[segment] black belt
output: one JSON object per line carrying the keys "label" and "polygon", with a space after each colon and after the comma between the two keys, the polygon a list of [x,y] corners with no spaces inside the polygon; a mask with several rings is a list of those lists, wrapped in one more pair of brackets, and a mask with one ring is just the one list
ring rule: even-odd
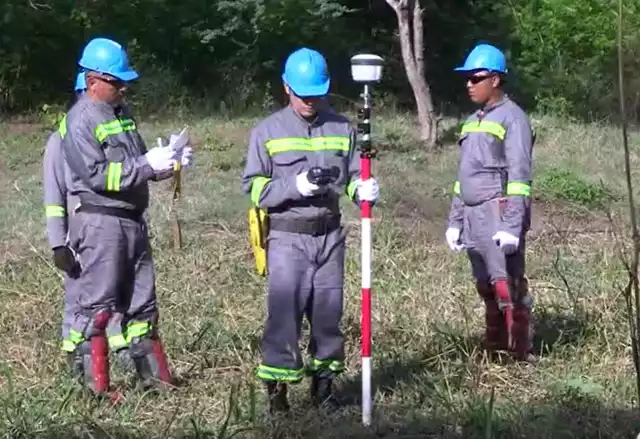
{"label": "black belt", "polygon": [[339,228],[341,223],[341,215],[329,216],[308,220],[304,219],[295,219],[275,218],[271,217],[269,220],[269,229],[279,231],[306,234],[316,236],[325,235]]}
{"label": "black belt", "polygon": [[142,212],[134,210],[122,208],[81,203],[76,211],[80,212],[102,214],[121,218],[128,219],[139,222],[142,222]]}

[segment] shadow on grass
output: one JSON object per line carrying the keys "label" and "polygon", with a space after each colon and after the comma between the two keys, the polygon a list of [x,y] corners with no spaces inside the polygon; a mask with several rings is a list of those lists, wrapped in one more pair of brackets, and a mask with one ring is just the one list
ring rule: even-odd
{"label": "shadow on grass", "polygon": [[294,411],[286,418],[260,421],[251,425],[231,422],[225,427],[219,420],[215,421],[193,417],[187,419],[184,427],[165,431],[145,431],[134,428],[108,428],[83,420],[73,425],[53,426],[47,428],[30,429],[26,426],[19,430],[3,431],[3,437],[49,439],[57,438],[138,439],[172,438],[187,439],[270,438],[274,439],[331,438],[354,438],[410,439],[427,438],[456,439],[510,439],[514,438],[527,439],[634,439],[640,430],[640,420],[637,411],[608,409],[589,397],[566,393],[521,406],[505,403],[488,410],[488,395],[470,395],[467,402],[445,417],[439,417],[426,412],[421,412],[414,407],[390,406],[377,408],[372,425],[368,427],[363,427],[358,410],[346,410],[336,414],[329,414],[314,410]]}

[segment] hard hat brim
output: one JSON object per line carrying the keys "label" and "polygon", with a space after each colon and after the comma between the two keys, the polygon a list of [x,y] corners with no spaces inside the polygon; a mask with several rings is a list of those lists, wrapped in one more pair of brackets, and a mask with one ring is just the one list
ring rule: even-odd
{"label": "hard hat brim", "polygon": [[466,73],[476,71],[487,71],[501,74],[505,74],[508,72],[505,70],[493,69],[485,67],[463,67],[465,66],[461,67],[454,68],[454,71]]}
{"label": "hard hat brim", "polygon": [[285,75],[283,75],[283,79],[296,96],[301,97],[321,97],[326,96],[329,90],[330,86],[330,78],[323,83],[318,85],[312,86],[307,86],[293,85],[287,81]]}
{"label": "hard hat brim", "polygon": [[125,82],[133,81],[134,80],[139,78],[139,74],[134,70],[129,70],[124,72],[110,73],[109,74]]}
{"label": "hard hat brim", "polygon": [[79,63],[79,66],[83,68],[87,71],[91,71],[96,73],[101,74],[112,76],[122,81],[127,82],[132,81],[139,78],[139,74],[133,69],[122,72],[115,72],[96,70],[90,68],[84,65]]}

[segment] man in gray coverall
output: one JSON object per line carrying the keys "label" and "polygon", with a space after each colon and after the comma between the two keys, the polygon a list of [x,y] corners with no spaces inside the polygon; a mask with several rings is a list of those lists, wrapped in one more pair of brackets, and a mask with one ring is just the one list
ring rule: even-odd
{"label": "man in gray coverall", "polygon": [[126,342],[139,375],[145,385],[171,383],[172,379],[157,328],[158,314],[156,299],[154,266],[143,214],[149,203],[148,181],[169,178],[178,160],[186,167],[190,162],[191,147],[178,148],[173,143],[165,147],[155,147],[148,151],[126,106],[121,103],[127,82],[137,79],[138,75],[129,65],[126,53],[117,42],[97,37],[86,45],[79,64],[86,72],[87,91],[70,109],[66,117],[66,133],[61,144],[68,172],[66,177],[70,193],[79,199],[80,205],[70,220],[69,246],[75,250],[81,269],[73,284],[77,307],[70,331],[75,338],[75,354],[83,360],[85,385],[95,393],[106,393],[109,389],[109,372],[107,338],[120,337],[126,326]]}
{"label": "man in gray coverall", "polygon": [[[325,100],[330,84],[326,60],[318,51],[302,48],[292,53],[287,59],[283,76],[284,88],[290,99],[289,105],[263,120],[251,131],[246,166],[242,179],[244,192],[251,194],[252,203],[268,212],[267,260],[268,282],[268,315],[262,341],[263,360],[257,370],[257,377],[266,383],[271,411],[288,411],[287,383],[300,383],[305,373],[299,345],[302,319],[305,313],[311,325],[310,359],[306,370],[312,375],[311,396],[315,404],[327,403],[335,408],[336,402],[332,395],[332,379],[344,369],[344,342],[340,326],[343,304],[343,282],[346,232],[341,225],[339,198],[343,191],[356,203],[360,200],[376,201],[379,190],[375,179],[360,181],[359,156],[355,149],[355,133],[347,119],[327,107]],[[333,182],[313,180],[314,169],[333,169],[337,178]]]}
{"label": "man in gray coverall", "polygon": [[[43,179],[44,199],[47,237],[53,254],[55,266],[64,272],[64,286],[65,291],[62,327],[62,350],[72,352],[75,346],[70,336],[70,328],[74,314],[75,299],[68,294],[73,291],[72,284],[79,274],[80,266],[72,250],[68,245],[68,218],[79,203],[78,199],[68,193],[65,180],[65,169],[61,147],[62,138],[66,130],[64,118],[60,124],[58,129],[49,136],[46,144],[43,160]],[[75,91],[79,97],[86,88],[85,77],[84,73],[79,73],[76,80]],[[72,368],[78,367],[71,362]]]}
{"label": "man in gray coverall", "polygon": [[[69,365],[73,375],[82,375],[82,361],[74,354],[77,336],[71,328],[76,308],[76,298],[70,295],[78,290],[73,287],[74,279],[79,276],[80,266],[73,249],[68,245],[68,217],[73,214],[80,200],[68,193],[65,178],[65,165],[62,153],[62,139],[66,133],[66,115],[59,125],[58,129],[51,134],[46,143],[43,161],[43,182],[47,237],[53,253],[53,258],[55,266],[64,272],[63,278],[65,294],[64,299],[62,326],[62,350],[67,352]],[[118,353],[124,367],[129,367],[127,347],[123,333],[118,333],[109,338],[110,349]],[[74,88],[78,99],[86,88],[85,73],[81,72],[77,76]]]}
{"label": "man in gray coverall", "polygon": [[446,237],[450,249],[459,251],[466,247],[478,293],[485,302],[486,344],[489,349],[505,349],[511,351],[518,360],[535,361],[531,354],[532,344],[531,316],[532,300],[525,275],[525,236],[530,226],[531,214],[532,152],[535,138],[527,114],[502,91],[504,76],[507,72],[505,56],[498,48],[481,43],[468,56],[463,66],[455,69],[465,73],[470,98],[481,107],[468,118],[462,127],[460,141],[460,160]]}

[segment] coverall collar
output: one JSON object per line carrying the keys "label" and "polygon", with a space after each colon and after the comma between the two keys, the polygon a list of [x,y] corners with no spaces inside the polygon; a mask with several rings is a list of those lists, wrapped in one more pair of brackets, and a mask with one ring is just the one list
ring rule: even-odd
{"label": "coverall collar", "polygon": [[101,111],[106,112],[110,114],[114,114],[119,115],[122,111],[123,104],[121,103],[114,105],[105,102],[98,99],[91,98],[87,93],[83,93],[78,100],[83,100],[89,103]]}
{"label": "coverall collar", "polygon": [[500,100],[490,105],[485,105],[481,107],[478,111],[478,112],[486,114],[502,105],[508,101],[509,99],[508,95],[505,93]]}

